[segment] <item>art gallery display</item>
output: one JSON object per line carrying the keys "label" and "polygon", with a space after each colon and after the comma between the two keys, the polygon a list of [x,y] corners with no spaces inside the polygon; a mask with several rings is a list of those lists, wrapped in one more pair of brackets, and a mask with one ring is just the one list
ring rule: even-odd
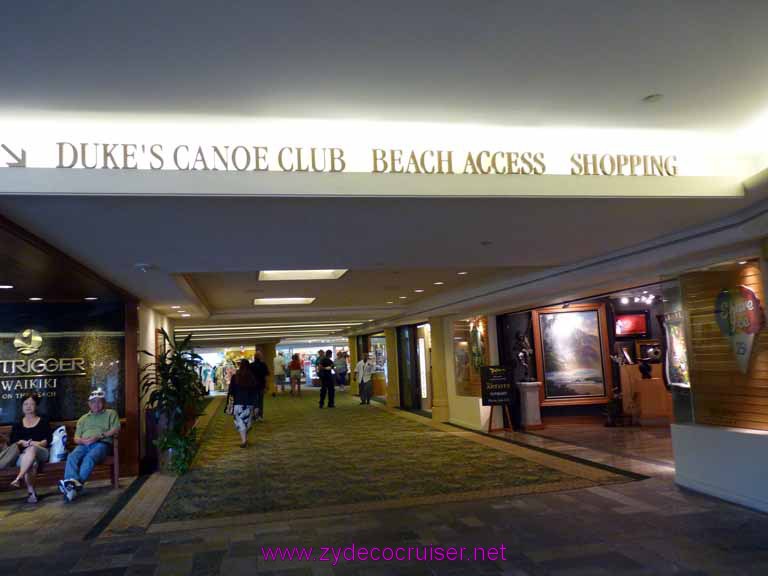
{"label": "art gallery display", "polygon": [[577,304],[566,308],[560,307],[542,309],[534,311],[534,328],[536,344],[536,359],[543,382],[542,393],[542,405],[557,404],[577,404],[606,403],[612,392],[611,371],[609,355],[606,349],[608,339],[606,328],[605,308],[603,304]]}

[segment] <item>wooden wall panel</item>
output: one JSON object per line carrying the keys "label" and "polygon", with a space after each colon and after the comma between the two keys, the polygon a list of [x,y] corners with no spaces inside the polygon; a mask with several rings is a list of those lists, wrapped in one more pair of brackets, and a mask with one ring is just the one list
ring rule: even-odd
{"label": "wooden wall panel", "polygon": [[768,331],[764,329],[755,336],[748,374],[743,374],[738,370],[735,356],[728,337],[722,334],[716,320],[715,310],[718,294],[724,289],[735,289],[741,285],[751,288],[765,307],[764,288],[758,263],[750,263],[733,270],[696,272],[681,277],[681,284],[684,306],[686,312],[689,344],[688,349],[694,405],[695,422],[702,424],[768,430]]}

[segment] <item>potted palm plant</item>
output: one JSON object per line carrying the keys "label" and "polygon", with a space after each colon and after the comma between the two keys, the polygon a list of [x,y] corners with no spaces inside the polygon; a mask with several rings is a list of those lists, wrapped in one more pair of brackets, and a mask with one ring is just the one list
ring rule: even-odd
{"label": "potted palm plant", "polygon": [[184,474],[188,469],[194,455],[196,439],[195,421],[202,408],[205,390],[200,378],[198,369],[203,359],[193,351],[190,335],[180,342],[162,329],[166,350],[156,356],[146,351],[141,352],[155,359],[143,368],[141,382],[142,394],[146,399],[146,407],[154,416],[158,431],[158,439],[154,442],[159,451],[161,468],[169,473]]}

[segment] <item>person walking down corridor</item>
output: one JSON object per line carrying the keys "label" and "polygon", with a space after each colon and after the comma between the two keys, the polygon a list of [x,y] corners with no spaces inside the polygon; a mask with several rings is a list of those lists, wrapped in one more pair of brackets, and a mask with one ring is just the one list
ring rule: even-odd
{"label": "person walking down corridor", "polygon": [[285,359],[282,352],[279,352],[273,360],[274,387],[273,396],[274,398],[276,395],[278,384],[279,384],[281,393],[284,393],[285,389],[285,378],[286,374]]}
{"label": "person walking down corridor", "polygon": [[256,350],[253,363],[250,366],[251,372],[255,379],[257,392],[256,397],[257,421],[264,421],[264,398],[267,386],[267,377],[270,373],[267,365],[264,362],[261,350]]}
{"label": "person walking down corridor", "polygon": [[361,359],[356,366],[355,371],[355,376],[359,386],[360,405],[369,404],[372,396],[372,378],[375,365],[371,354],[368,354],[365,360]]}
{"label": "person walking down corridor", "polygon": [[348,370],[348,364],[345,356],[343,351],[338,351],[336,359],[334,362],[334,369],[336,373],[336,380],[339,387],[340,391],[344,391],[345,387]]}
{"label": "person walking down corridor", "polygon": [[228,395],[232,396],[233,400],[233,413],[234,423],[240,435],[241,441],[240,447],[244,449],[247,445],[247,435],[252,425],[255,411],[258,399],[258,391],[256,379],[251,372],[250,363],[245,358],[239,361],[239,367],[236,373],[231,377]]}
{"label": "person walking down corridor", "polygon": [[332,350],[327,350],[322,357],[318,358],[317,367],[318,373],[321,383],[320,399],[319,404],[320,408],[324,408],[325,399],[327,394],[328,400],[328,407],[331,408],[335,407],[335,393],[333,367],[334,369],[334,362],[332,358]]}
{"label": "person walking down corridor", "polygon": [[293,354],[288,367],[290,378],[291,391],[290,389],[291,396],[292,395],[296,394],[301,397],[301,389],[302,365],[299,354]]}

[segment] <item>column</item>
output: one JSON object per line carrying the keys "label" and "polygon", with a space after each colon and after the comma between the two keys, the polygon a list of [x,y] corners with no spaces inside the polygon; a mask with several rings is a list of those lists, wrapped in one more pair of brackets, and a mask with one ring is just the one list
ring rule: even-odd
{"label": "column", "polygon": [[348,338],[349,360],[350,365],[348,374],[350,391],[351,395],[359,395],[359,388],[356,375],[354,372],[355,367],[360,360],[357,348],[357,336],[352,336]]}
{"label": "column", "polygon": [[386,393],[387,405],[391,407],[400,407],[399,388],[399,373],[397,347],[397,336],[395,328],[388,328],[384,330],[386,341],[387,363],[387,386]]}
{"label": "column", "polygon": [[256,350],[260,350],[262,354],[262,361],[265,362],[269,370],[269,376],[267,377],[266,390],[266,394],[276,393],[275,379],[273,374],[274,368],[274,359],[277,354],[276,351],[277,340],[272,340],[270,341],[264,341],[255,343]]}
{"label": "column", "polygon": [[431,317],[429,321],[431,330],[432,390],[432,419],[441,422],[447,422],[449,418],[448,388],[447,377],[447,362],[453,358],[447,358],[445,353],[447,340],[452,337],[447,329],[444,317]]}

